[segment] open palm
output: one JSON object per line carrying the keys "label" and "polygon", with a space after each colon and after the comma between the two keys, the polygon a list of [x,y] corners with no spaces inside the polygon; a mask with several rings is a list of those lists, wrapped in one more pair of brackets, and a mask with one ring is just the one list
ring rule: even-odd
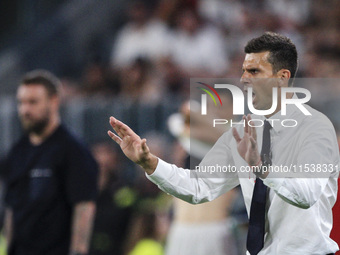
{"label": "open palm", "polygon": [[260,160],[260,155],[258,150],[257,141],[257,137],[256,128],[254,127],[249,126],[248,123],[251,123],[251,117],[250,115],[242,117],[245,121],[244,136],[241,138],[236,129],[237,128],[233,128],[232,132],[237,144],[237,149],[240,155],[250,166],[257,166]]}
{"label": "open palm", "polygon": [[118,144],[119,144],[123,152],[129,159],[138,164],[143,164],[143,162],[147,160],[148,154],[151,152],[146,144],[146,139],[142,139],[130,128],[125,124],[118,120],[113,117],[110,117],[110,124],[117,134],[117,135],[111,131],[108,131],[108,135]]}

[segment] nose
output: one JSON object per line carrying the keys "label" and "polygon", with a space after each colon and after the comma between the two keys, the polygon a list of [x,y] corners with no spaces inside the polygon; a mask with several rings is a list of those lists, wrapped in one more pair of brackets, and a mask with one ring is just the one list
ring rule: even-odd
{"label": "nose", "polygon": [[250,84],[250,77],[248,72],[246,70],[244,73],[243,71],[242,77],[241,75],[240,81],[242,84],[248,86],[246,85]]}
{"label": "nose", "polygon": [[18,106],[18,110],[19,114],[23,116],[29,114],[30,110],[30,108],[29,104],[23,102],[19,102]]}

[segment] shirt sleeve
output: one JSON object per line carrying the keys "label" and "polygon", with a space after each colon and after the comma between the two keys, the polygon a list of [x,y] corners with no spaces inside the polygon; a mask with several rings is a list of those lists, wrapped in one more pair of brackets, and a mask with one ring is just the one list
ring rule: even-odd
{"label": "shirt sleeve", "polygon": [[[297,173],[293,174],[290,173],[290,177],[284,178],[276,178],[270,173],[263,183],[275,191],[277,195],[287,202],[298,207],[306,209],[315,204],[325,191],[329,192],[331,197],[336,197],[339,162],[339,153],[336,136],[334,130],[328,125],[323,125],[321,123],[319,127],[310,128],[303,138],[295,166],[295,169]],[[298,176],[294,179],[294,175]]]}
{"label": "shirt sleeve", "polygon": [[97,164],[93,157],[87,148],[83,145],[79,143],[73,143],[75,144],[70,144],[67,150],[66,171],[65,176],[66,174],[66,190],[67,198],[70,204],[75,204],[84,201],[95,201],[97,194],[97,177],[98,171]]}
{"label": "shirt sleeve", "polygon": [[[228,145],[229,139],[231,139],[231,132],[227,132],[219,138],[219,139],[216,143],[203,159],[199,166],[194,170],[180,168],[172,164],[167,163],[160,159],[159,159],[157,167],[153,174],[149,175],[146,174],[147,178],[156,184],[162,190],[167,193],[193,204],[201,203],[213,200],[214,199],[235,187],[239,184],[237,173],[228,171],[218,171],[217,166],[221,167],[234,164],[231,151]],[[210,167],[215,167],[213,171],[207,172],[206,170]]]}

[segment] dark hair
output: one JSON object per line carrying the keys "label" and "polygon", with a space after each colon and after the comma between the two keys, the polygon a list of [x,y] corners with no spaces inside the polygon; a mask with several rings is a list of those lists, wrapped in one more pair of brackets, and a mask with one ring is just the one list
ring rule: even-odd
{"label": "dark hair", "polygon": [[48,71],[44,70],[33,70],[35,71],[28,72],[23,78],[21,84],[23,85],[27,85],[38,84],[44,86],[47,91],[47,92],[50,97],[52,96],[59,95],[60,83],[59,79],[54,75]]}
{"label": "dark hair", "polygon": [[267,32],[260,36],[261,37],[254,38],[248,42],[244,49],[245,53],[258,53],[266,51],[270,52],[268,59],[269,62],[272,66],[275,73],[282,69],[288,69],[291,73],[291,82],[295,76],[298,66],[298,56],[297,52],[296,47],[292,41],[288,37],[275,33],[271,32]]}

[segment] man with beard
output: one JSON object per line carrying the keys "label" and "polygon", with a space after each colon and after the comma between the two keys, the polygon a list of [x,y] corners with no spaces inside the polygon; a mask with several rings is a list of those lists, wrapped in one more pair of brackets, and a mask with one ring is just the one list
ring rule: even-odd
{"label": "man with beard", "polygon": [[60,101],[59,92],[60,83],[56,77],[47,71],[38,70],[27,73],[17,91],[18,113],[25,134],[13,147],[3,163],[1,171],[4,176],[4,180],[6,184],[6,192],[5,197],[6,207],[5,226],[8,243],[8,255],[40,254],[49,255],[88,254],[88,249],[95,209],[97,165],[94,159],[86,147],[69,133],[60,121],[59,110]]}

